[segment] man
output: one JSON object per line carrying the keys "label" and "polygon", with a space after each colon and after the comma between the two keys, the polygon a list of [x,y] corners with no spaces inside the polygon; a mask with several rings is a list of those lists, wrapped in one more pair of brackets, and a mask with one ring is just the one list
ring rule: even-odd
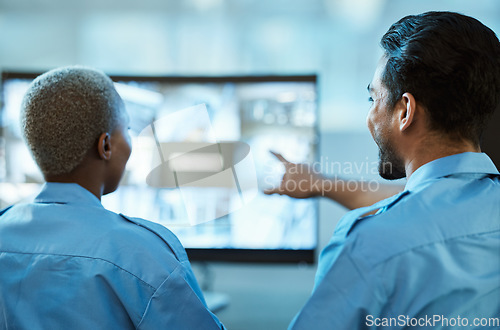
{"label": "man", "polygon": [[430,12],[406,17],[392,25],[381,41],[384,52],[369,86],[371,106],[367,119],[367,125],[380,151],[379,173],[385,179],[408,178],[404,190],[387,199],[377,202],[396,193],[400,188],[388,185],[373,193],[335,189],[339,182],[331,179],[332,191],[299,191],[298,185],[287,185],[288,181],[309,180],[311,184],[317,180],[330,180],[313,174],[306,165],[289,163],[279,155],[287,170],[280,187],[267,193],[278,193],[300,198],[325,195],[350,208],[364,207],[350,212],[340,220],[332,238],[321,254],[312,295],[289,327],[293,329],[354,329],[380,327],[456,328],[462,326],[496,328],[500,327],[500,175],[491,160],[480,151],[479,143],[483,127],[500,103],[500,44],[494,33],[475,19],[455,13],[445,12]]}
{"label": "man", "polygon": [[25,96],[22,112],[22,127],[26,141],[47,182],[40,193],[32,203],[16,205],[0,213],[0,329],[11,329],[218,329],[223,327],[216,317],[208,310],[183,248],[178,240],[168,229],[145,220],[125,217],[105,210],[100,202],[101,196],[114,191],[118,186],[131,151],[130,138],[128,134],[128,118],[122,101],[109,78],[101,72],[83,67],[66,67],[43,74],[31,84]]}

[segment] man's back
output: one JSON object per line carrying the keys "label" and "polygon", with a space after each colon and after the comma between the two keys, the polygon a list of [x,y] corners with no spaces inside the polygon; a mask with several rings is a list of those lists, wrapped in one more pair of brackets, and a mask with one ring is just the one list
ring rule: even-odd
{"label": "man's back", "polygon": [[161,226],[139,219],[129,219],[105,210],[95,196],[77,184],[60,184],[48,183],[34,203],[16,205],[0,216],[0,309],[0,328],[43,329],[71,327],[77,329],[104,328],[148,328],[166,326],[181,328],[219,328],[219,322],[206,308],[204,300],[190,267],[184,250],[173,234]]}
{"label": "man's back", "polygon": [[363,328],[369,326],[392,326],[398,329],[418,321],[420,327],[439,328],[447,325],[456,326],[459,318],[471,325],[489,318],[497,318],[485,329],[498,327],[500,323],[500,176],[489,159],[484,154],[466,153],[439,159],[422,167],[410,179],[404,192],[378,214],[359,219],[351,219],[345,238],[338,238],[338,231],[321,257],[315,291],[294,324],[298,328],[305,328],[305,324],[330,327],[337,325],[339,329]]}

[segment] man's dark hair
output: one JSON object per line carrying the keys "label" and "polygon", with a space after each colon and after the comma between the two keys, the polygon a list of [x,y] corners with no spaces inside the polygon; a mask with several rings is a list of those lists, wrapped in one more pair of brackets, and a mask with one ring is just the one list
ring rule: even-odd
{"label": "man's dark hair", "polygon": [[380,41],[388,61],[381,79],[389,91],[389,101],[392,108],[401,98],[403,93],[408,92],[412,93],[416,100],[425,107],[430,117],[429,128],[455,138],[469,140],[479,145],[481,134],[488,119],[494,112],[500,102],[500,43],[494,32],[476,19],[453,12],[429,12],[418,15],[406,16],[391,26]]}

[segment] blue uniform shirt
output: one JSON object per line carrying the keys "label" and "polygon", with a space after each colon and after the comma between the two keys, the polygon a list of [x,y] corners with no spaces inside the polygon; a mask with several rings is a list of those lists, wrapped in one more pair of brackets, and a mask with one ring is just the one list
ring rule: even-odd
{"label": "blue uniform shirt", "polygon": [[[435,160],[420,167],[410,177],[403,192],[371,206],[349,212],[340,221],[331,240],[320,255],[314,289],[311,297],[290,325],[290,329],[331,329],[400,328],[409,327],[426,329],[455,328],[466,323],[473,329],[475,324],[481,325],[481,329],[500,329],[500,176],[493,163],[484,153],[462,153]],[[365,213],[379,209],[378,214],[362,217]]]}
{"label": "blue uniform shirt", "polygon": [[0,215],[0,329],[218,329],[223,327],[218,320],[207,308],[202,294],[191,268],[184,249],[174,234],[162,226],[145,220],[125,217],[106,210],[95,196],[77,184],[47,183],[33,203],[15,205]]}

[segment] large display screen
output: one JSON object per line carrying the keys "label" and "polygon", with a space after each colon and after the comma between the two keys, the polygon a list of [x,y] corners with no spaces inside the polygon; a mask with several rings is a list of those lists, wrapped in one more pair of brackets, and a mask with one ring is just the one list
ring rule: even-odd
{"label": "large display screen", "polygon": [[[278,185],[285,168],[269,151],[277,151],[293,162],[310,162],[315,161],[319,135],[318,131],[316,75],[303,76],[189,77],[151,77],[111,76],[129,114],[133,149],[119,190],[103,197],[102,202],[107,209],[134,217],[139,217],[162,224],[175,233],[186,248],[192,260],[252,261],[261,262],[313,262],[317,239],[318,212],[316,199],[298,200],[284,196],[263,194],[263,189]],[[0,115],[0,207],[4,207],[33,197],[39,191],[43,178],[23,141],[19,121],[22,98],[29,84],[37,74],[11,72],[2,74],[2,105]]]}

